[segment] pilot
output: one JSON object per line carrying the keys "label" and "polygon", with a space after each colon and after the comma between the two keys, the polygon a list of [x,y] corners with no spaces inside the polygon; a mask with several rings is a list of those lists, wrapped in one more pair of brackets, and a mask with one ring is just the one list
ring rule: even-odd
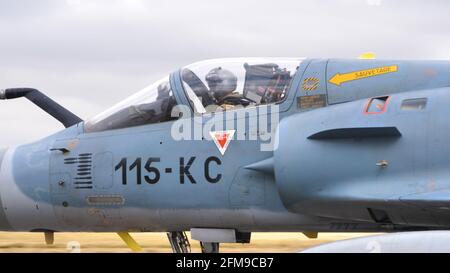
{"label": "pilot", "polygon": [[213,98],[216,104],[224,110],[232,109],[237,105],[241,105],[241,95],[235,91],[237,87],[237,77],[230,71],[221,67],[216,67],[208,72],[205,78],[209,88],[210,93],[212,93]]}

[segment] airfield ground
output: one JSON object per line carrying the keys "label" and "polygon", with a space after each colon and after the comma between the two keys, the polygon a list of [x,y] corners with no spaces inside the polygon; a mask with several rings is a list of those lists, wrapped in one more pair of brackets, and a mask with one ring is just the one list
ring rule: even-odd
{"label": "airfield ground", "polygon": [[[56,233],[54,245],[47,246],[44,241],[44,235],[41,233],[24,233],[0,232],[0,252],[23,252],[27,253],[32,252],[78,252],[131,252],[117,234],[111,233]],[[362,233],[320,233],[318,239],[309,239],[300,233],[252,233],[252,244],[221,244],[221,252],[231,253],[236,252],[296,252],[309,247],[323,243],[363,236],[371,235]],[[139,243],[143,249],[143,252],[172,252],[165,233],[132,233],[132,235]],[[192,252],[200,252],[199,242],[191,240]]]}

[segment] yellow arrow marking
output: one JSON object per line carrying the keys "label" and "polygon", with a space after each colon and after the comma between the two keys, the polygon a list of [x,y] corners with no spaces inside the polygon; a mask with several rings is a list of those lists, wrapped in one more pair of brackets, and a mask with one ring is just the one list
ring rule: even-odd
{"label": "yellow arrow marking", "polygon": [[397,65],[392,65],[390,66],[386,66],[374,68],[363,70],[355,71],[347,73],[340,74],[340,73],[335,74],[334,76],[329,79],[329,82],[336,85],[340,86],[343,83],[350,81],[366,78],[389,73],[397,72],[398,68]]}

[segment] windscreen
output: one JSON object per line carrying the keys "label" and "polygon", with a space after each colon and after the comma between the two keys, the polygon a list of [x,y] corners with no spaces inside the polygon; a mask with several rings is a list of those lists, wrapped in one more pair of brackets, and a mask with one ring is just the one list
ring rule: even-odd
{"label": "windscreen", "polygon": [[169,80],[169,77],[167,76],[135,94],[132,96],[107,110],[92,118],[85,123],[85,132],[94,132],[124,128],[162,122],[169,121],[174,119],[171,115],[172,110],[176,103]]}

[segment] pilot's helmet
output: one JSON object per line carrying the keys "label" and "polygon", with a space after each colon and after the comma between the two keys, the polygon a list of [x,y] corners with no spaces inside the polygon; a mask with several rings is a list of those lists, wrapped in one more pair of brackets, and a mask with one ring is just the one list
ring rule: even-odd
{"label": "pilot's helmet", "polygon": [[210,91],[213,92],[215,97],[219,97],[224,96],[236,90],[237,86],[237,78],[231,71],[218,67],[209,71],[205,78],[208,84]]}

